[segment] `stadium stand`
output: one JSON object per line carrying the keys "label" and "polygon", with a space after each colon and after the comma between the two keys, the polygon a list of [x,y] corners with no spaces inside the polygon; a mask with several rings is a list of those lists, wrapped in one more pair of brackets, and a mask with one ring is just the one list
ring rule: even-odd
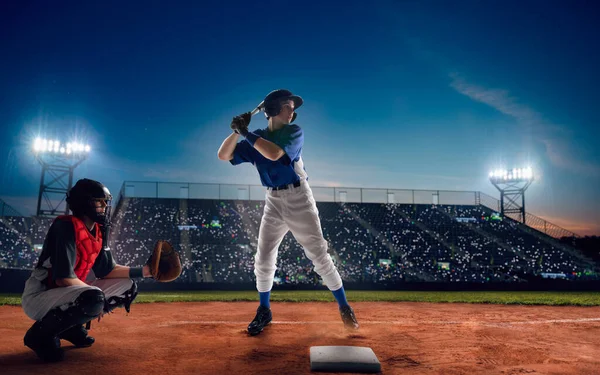
{"label": "stadium stand", "polygon": [[[551,275],[571,279],[590,277],[597,271],[598,266],[575,250],[542,233],[533,233],[531,229],[509,218],[502,218],[484,205],[445,205],[317,202],[324,235],[329,244],[329,251],[344,281],[359,283],[448,282],[524,282],[528,276]],[[138,266],[145,262],[157,239],[170,240],[181,251],[184,271],[177,282],[230,283],[253,283],[253,257],[256,250],[258,230],[264,205],[264,201],[157,198],[134,198],[122,197],[114,212],[110,246],[118,262],[125,265]],[[27,269],[34,266],[46,232],[53,219],[32,217],[6,216],[0,218],[0,259],[2,267]],[[292,234],[288,233],[280,245],[276,276],[276,284],[319,285],[320,281]]]}

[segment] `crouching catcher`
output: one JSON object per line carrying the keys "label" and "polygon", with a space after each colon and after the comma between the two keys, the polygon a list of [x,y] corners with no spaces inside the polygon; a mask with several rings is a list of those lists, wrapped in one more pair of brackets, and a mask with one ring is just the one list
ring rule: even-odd
{"label": "crouching catcher", "polygon": [[39,260],[26,283],[22,297],[22,306],[27,316],[36,321],[24,336],[24,344],[35,352],[43,361],[54,362],[64,359],[64,352],[61,347],[61,339],[71,342],[76,347],[90,347],[95,341],[84,326],[93,320],[122,307],[128,312],[138,293],[135,278],[150,277],[162,282],[172,281],[181,274],[181,264],[179,255],[168,242],[160,240],[156,242],[153,252],[143,267],[135,268],[116,264],[108,245],[112,196],[107,188],[99,182],[82,178],[67,194],[66,201],[73,214],[56,217],[48,231]]}

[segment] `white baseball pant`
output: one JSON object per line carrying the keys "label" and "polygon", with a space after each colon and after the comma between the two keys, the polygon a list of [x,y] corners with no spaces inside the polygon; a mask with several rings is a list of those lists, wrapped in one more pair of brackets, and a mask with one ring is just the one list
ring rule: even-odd
{"label": "white baseball pant", "polygon": [[291,231],[294,237],[303,248],[307,257],[312,261],[315,270],[321,277],[328,288],[333,291],[342,287],[342,281],[338,271],[327,251],[328,245],[323,235],[318,210],[311,189],[307,182],[303,180],[298,188],[291,185],[285,190],[267,190],[264,210],[260,225],[258,243],[258,250],[255,256],[255,266],[254,273],[256,277],[257,289],[260,293],[271,291],[276,270],[276,264],[279,245],[287,232]]}
{"label": "white baseball pant", "polygon": [[[41,319],[51,310],[57,307],[64,309],[68,308],[79,296],[83,291],[91,289],[98,289],[103,291],[106,299],[116,296],[123,296],[127,291],[131,289],[133,281],[128,278],[104,279],[98,279],[91,281],[88,276],[88,286],[76,286],[60,287],[47,290],[45,282],[48,272],[45,268],[37,268],[32,271],[31,276],[26,282],[22,298],[22,306],[26,315],[36,321]],[[89,273],[93,276],[93,271]]]}

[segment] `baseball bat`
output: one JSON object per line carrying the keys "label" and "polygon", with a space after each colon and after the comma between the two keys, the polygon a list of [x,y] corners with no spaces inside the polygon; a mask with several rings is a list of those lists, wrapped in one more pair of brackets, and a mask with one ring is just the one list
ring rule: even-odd
{"label": "baseball bat", "polygon": [[251,111],[251,115],[253,116],[262,110],[264,110],[264,100],[258,104],[256,108]]}

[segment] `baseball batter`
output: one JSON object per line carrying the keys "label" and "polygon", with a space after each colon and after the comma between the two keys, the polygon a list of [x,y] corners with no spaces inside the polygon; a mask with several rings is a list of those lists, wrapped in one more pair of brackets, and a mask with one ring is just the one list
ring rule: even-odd
{"label": "baseball batter", "polygon": [[[233,133],[225,139],[218,152],[219,159],[229,161],[233,165],[249,162],[255,166],[259,174],[262,185],[267,187],[265,205],[259,231],[258,248],[255,258],[254,271],[260,303],[255,317],[248,327],[248,334],[253,335],[259,334],[271,321],[270,294],[275,274],[278,249],[286,233],[290,231],[302,246],[306,255],[312,262],[316,271],[333,294],[338,303],[342,320],[346,328],[355,330],[359,328],[354,312],[347,301],[341,278],[327,251],[327,243],[323,236],[319,215],[301,156],[304,142],[304,135],[301,127],[292,123],[296,117],[295,111],[303,104],[303,99],[287,90],[281,89],[270,92],[264,99],[264,110],[268,120],[268,127],[251,132],[247,129],[252,116],[250,112],[234,117],[231,126]],[[245,139],[238,142],[240,135]]]}
{"label": "baseball batter", "polygon": [[[137,294],[137,285],[133,278],[138,277],[150,277],[151,273],[147,265],[142,268],[132,268],[116,264],[111,254],[103,245],[104,228],[110,226],[110,212],[112,196],[107,188],[99,182],[88,179],[82,179],[77,182],[67,194],[67,202],[74,215],[59,216],[54,220],[47,233],[39,260],[26,283],[22,297],[22,306],[27,316],[36,321],[24,336],[24,344],[33,350],[41,359],[51,362],[60,361],[65,357],[61,347],[60,338],[69,341],[77,347],[89,347],[95,342],[82,325],[111,311],[118,307],[124,307],[129,312],[130,306]],[[91,269],[98,279],[85,282]]]}

